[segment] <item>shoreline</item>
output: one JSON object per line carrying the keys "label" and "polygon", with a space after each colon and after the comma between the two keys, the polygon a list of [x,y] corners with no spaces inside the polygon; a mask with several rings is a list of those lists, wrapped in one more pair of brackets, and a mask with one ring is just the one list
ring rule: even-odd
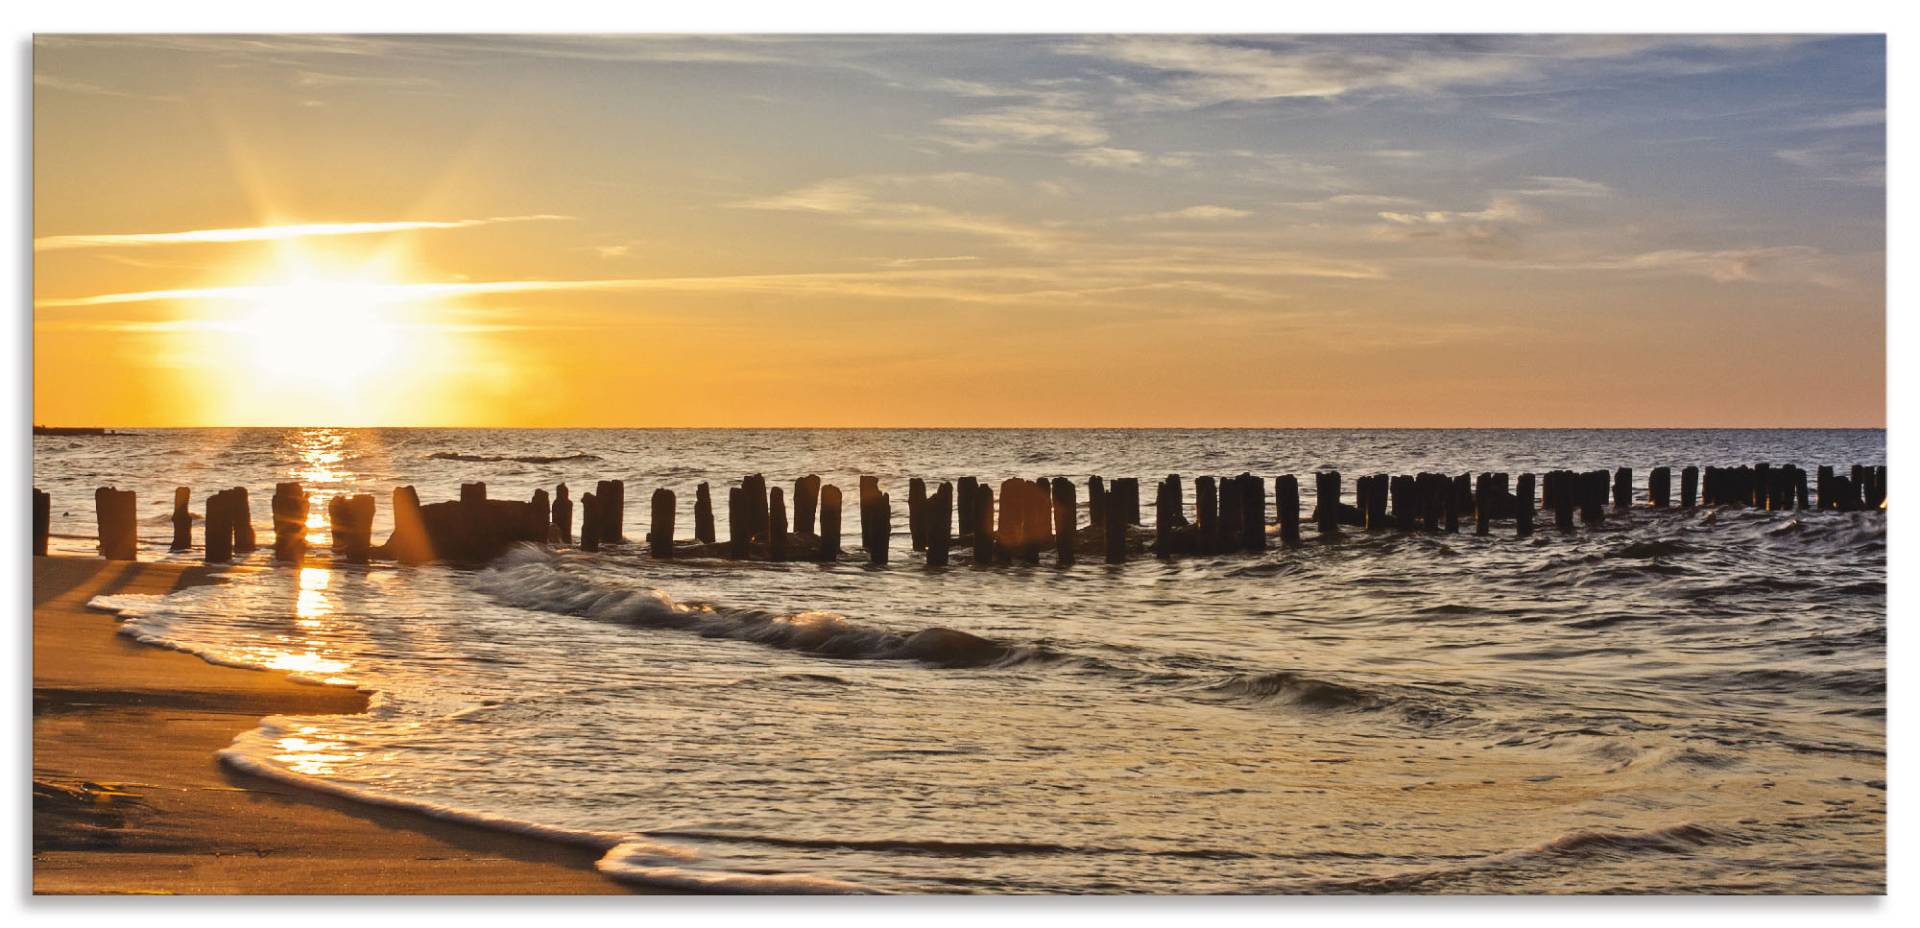
{"label": "shoreline", "polygon": [[215,665],[190,654],[141,644],[119,634],[113,616],[86,607],[93,596],[117,593],[162,594],[218,581],[213,574],[235,568],[53,556],[33,558],[33,890],[34,894],[617,894],[644,891],[599,874],[597,851],[449,821],[406,810],[365,804],[231,769],[216,754],[272,714],[354,714],[365,710],[369,697],[357,689],[304,683],[263,671]]}

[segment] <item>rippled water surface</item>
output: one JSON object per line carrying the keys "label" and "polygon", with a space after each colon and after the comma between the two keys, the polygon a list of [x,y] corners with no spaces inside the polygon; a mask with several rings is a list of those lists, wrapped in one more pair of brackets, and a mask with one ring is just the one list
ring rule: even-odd
{"label": "rippled water surface", "polygon": [[525,498],[535,487],[626,479],[629,537],[642,536],[646,494],[662,484],[678,490],[688,535],[693,485],[763,471],[775,486],[812,472],[852,493],[860,473],[876,474],[896,498],[892,566],[655,561],[633,547],[519,552],[486,569],[267,566],[264,546],[229,583],[159,598],[111,597],[130,633],[218,660],[361,684],[380,693],[366,716],[274,718],[227,753],[229,763],[316,786],[605,847],[602,869],[641,882],[739,889],[1034,892],[1872,892],[1884,889],[1886,513],[1633,510],[1596,531],[1438,535],[1348,533],[1265,554],[973,569],[963,548],[948,568],[928,569],[906,543],[906,478],[1105,476],[1217,475],[1297,473],[1311,501],[1311,471],[1386,472],[1635,468],[1694,465],[1885,463],[1883,431],[713,431],[211,430],[151,432],[124,438],[35,438],[35,483],[55,494],[55,549],[92,554],[92,487],[110,483],[139,491],[145,558],[164,558],[172,487],[248,486],[264,542],[272,483],[298,478],[316,493],[374,492],[384,537],[390,488],[413,483],[427,500],[455,498],[460,481],[486,480],[494,497]]}

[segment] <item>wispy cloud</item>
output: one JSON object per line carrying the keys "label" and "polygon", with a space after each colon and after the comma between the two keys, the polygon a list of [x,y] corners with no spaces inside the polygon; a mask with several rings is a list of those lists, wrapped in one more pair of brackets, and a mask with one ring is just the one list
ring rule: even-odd
{"label": "wispy cloud", "polygon": [[1180,209],[1141,214],[1127,217],[1128,221],[1145,222],[1186,221],[1218,221],[1244,218],[1254,215],[1249,210],[1213,205],[1196,205]]}
{"label": "wispy cloud", "polygon": [[272,241],[300,238],[384,234],[415,231],[458,229],[515,222],[565,220],[572,217],[554,215],[521,216],[450,220],[423,220],[292,224],[147,233],[72,234],[40,237],[34,240],[35,252],[104,248],[124,248],[169,245],[217,244]]}
{"label": "wispy cloud", "polygon": [[1593,258],[1571,258],[1525,265],[1532,269],[1558,271],[1589,271],[1594,270],[1695,276],[1721,283],[1795,283],[1829,287],[1845,287],[1850,279],[1839,267],[1846,259],[1809,246],[1753,246],[1716,250],[1669,249]]}
{"label": "wispy cloud", "polygon": [[178,97],[170,95],[141,92],[106,86],[92,82],[59,77],[47,74],[35,73],[33,82],[35,87],[78,94],[163,102],[178,102]]}
{"label": "wispy cloud", "polygon": [[734,208],[818,213],[839,216],[855,224],[869,227],[947,232],[992,239],[1010,246],[1030,250],[1043,250],[1059,244],[1062,235],[1056,230],[1014,220],[903,198],[931,193],[970,196],[985,188],[1004,188],[1004,180],[963,171],[931,174],[870,175],[824,181],[780,194],[733,203]]}
{"label": "wispy cloud", "polygon": [[1882,185],[1886,181],[1884,150],[1876,146],[1863,146],[1837,142],[1825,142],[1812,145],[1776,150],[1774,154],[1776,158],[1811,174],[1818,180],[1857,185],[1871,186]]}

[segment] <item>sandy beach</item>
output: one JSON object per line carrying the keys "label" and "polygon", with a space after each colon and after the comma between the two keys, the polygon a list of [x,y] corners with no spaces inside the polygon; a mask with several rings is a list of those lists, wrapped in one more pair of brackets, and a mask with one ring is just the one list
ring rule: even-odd
{"label": "sandy beach", "polygon": [[112,617],[86,607],[92,596],[113,593],[161,593],[212,580],[205,569],[178,565],[117,563],[90,558],[34,558],[33,888],[36,893],[323,894],[568,894],[629,892],[629,888],[594,871],[597,853],[441,821],[402,811],[366,807],[230,771],[217,762],[214,753],[271,713],[358,713],[366,697],[352,690],[295,683],[275,674],[216,666],[186,654],[143,646],[116,634]]}

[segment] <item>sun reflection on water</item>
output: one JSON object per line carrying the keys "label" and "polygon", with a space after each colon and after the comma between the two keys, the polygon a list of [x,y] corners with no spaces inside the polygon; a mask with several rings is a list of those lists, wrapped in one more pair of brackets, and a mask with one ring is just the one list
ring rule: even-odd
{"label": "sun reflection on water", "polygon": [[[274,759],[284,764],[293,772],[313,776],[323,776],[333,773],[337,764],[363,756],[364,752],[344,750],[339,740],[328,740],[316,726],[302,726],[296,735],[282,737],[274,743],[281,753],[275,755]],[[302,737],[312,735],[320,737]]]}

